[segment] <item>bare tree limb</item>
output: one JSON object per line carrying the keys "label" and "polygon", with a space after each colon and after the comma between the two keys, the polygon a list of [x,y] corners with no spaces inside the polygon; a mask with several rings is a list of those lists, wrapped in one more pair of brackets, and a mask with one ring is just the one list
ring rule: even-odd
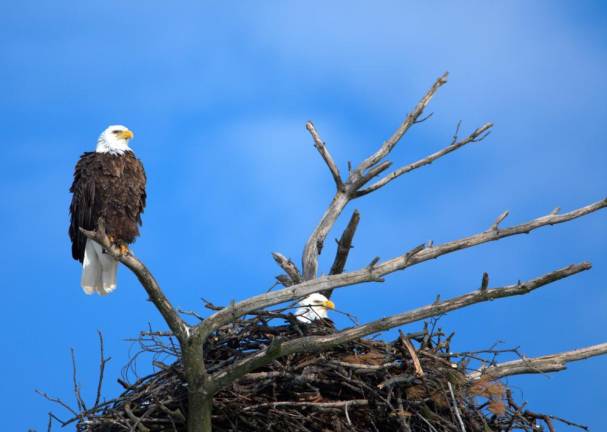
{"label": "bare tree limb", "polygon": [[[329,274],[333,275],[342,273],[345,267],[352,244],[353,239],[360,220],[360,213],[355,209],[341,237],[337,242],[337,249],[335,258]],[[333,290],[329,290],[322,292],[326,297],[330,298]]]}
{"label": "bare tree limb", "polygon": [[398,169],[389,174],[377,182],[367,188],[361,190],[356,193],[356,197],[361,197],[382,187],[400,176],[423,166],[430,164],[437,159],[462,147],[467,144],[483,140],[487,135],[489,129],[494,125],[491,123],[487,123],[474,131],[467,137],[461,141],[452,143],[443,149],[413,163],[409,164]]}
{"label": "bare tree limb", "polygon": [[295,264],[289,259],[282,254],[275,251],[272,255],[277,264],[285,271],[291,280],[293,284],[297,284],[301,282],[302,278],[300,273]]}
{"label": "bare tree limb", "polygon": [[532,358],[526,358],[500,363],[472,373],[468,374],[468,378],[475,380],[481,378],[487,378],[492,380],[514,375],[523,374],[534,374],[560,371],[566,369],[566,364],[570,362],[582,360],[596,356],[607,354],[607,343],[603,343],[575,350]]}
{"label": "bare tree limb", "polygon": [[313,293],[366,282],[376,281],[383,276],[432,259],[457,251],[518,234],[528,233],[540,227],[562,223],[581,217],[601,209],[607,206],[607,199],[604,199],[561,215],[551,214],[537,218],[525,223],[496,231],[491,229],[468,237],[425,248],[414,254],[410,253],[418,248],[392,259],[379,263],[371,268],[366,268],[337,275],[322,276],[313,280],[308,280],[294,286],[258,295],[233,304],[215,313],[200,324],[198,329],[205,338],[212,330],[228,323],[234,318],[255,310],[293,300]]}
{"label": "bare tree limb", "polygon": [[323,142],[311,121],[306,122],[306,128],[309,132],[313,138],[315,147],[321,155],[323,159],[327,165],[333,177],[338,191],[344,191],[344,185],[340,175],[339,170],[327,148],[325,143]]}
{"label": "bare tree limb", "polygon": [[442,76],[437,79],[433,85],[419,102],[413,110],[408,114],[406,118],[397,130],[393,134],[390,138],[383,143],[379,150],[372,155],[360,164],[360,169],[365,170],[376,164],[389,154],[394,147],[413,124],[414,125],[438,89],[447,82],[448,73],[446,71]]}
{"label": "bare tree limb", "polygon": [[169,327],[181,342],[187,339],[189,332],[189,327],[182,319],[161,289],[159,285],[152,274],[143,263],[131,254],[121,254],[118,248],[112,244],[106,234],[104,221],[101,217],[98,222],[98,227],[96,231],[90,231],[80,228],[80,231],[88,238],[97,242],[104,248],[105,252],[109,254],[129,268],[136,276],[148,294],[151,300],[159,311],[167,323]]}
{"label": "bare tree limb", "polygon": [[309,238],[305,245],[302,260],[302,264],[304,280],[308,280],[312,279],[316,276],[318,263],[318,257],[322,250],[326,236],[345,207],[350,199],[345,192],[337,191],[328,208],[323,215],[319,223]]}
{"label": "bare tree limb", "polygon": [[336,166],[326,147],[316,132],[312,123],[308,122],[306,126],[314,138],[315,144],[331,171],[337,185],[337,191],[328,208],[323,215],[320,221],[306,242],[302,256],[302,270],[304,280],[310,280],[316,277],[318,264],[318,257],[322,250],[326,237],[348,202],[358,196],[359,189],[372,179],[380,174],[391,166],[391,162],[382,160],[394,147],[410,127],[415,124],[437,90],[446,83],[447,72],[437,79],[437,80],[390,138],[371,156],[354,169],[349,165],[349,174],[347,180],[343,183]]}
{"label": "bare tree limb", "polygon": [[286,341],[275,340],[268,348],[257,352],[213,374],[212,379],[218,388],[225,387],[246,374],[280,357],[300,352],[312,352],[325,350],[333,347],[368,335],[442,314],[474,304],[517,295],[523,295],[558,280],[591,268],[590,263],[585,262],[560,269],[528,281],[498,288],[474,291],[467,294],[444,301],[421,307],[408,312],[397,314],[329,335],[315,336],[308,336]]}

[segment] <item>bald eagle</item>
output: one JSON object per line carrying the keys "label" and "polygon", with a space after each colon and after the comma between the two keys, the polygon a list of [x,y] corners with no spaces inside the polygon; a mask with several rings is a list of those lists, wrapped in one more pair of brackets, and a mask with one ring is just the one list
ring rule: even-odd
{"label": "bald eagle", "polygon": [[69,237],[72,243],[72,257],[82,263],[81,287],[86,294],[106,295],[116,289],[116,275],[118,262],[103,250],[99,244],[86,238],[78,229],[95,230],[100,216],[104,219],[106,232],[110,240],[124,252],[128,250],[126,245],[132,243],[139,234],[139,227],[142,223],[141,217],[146,201],[146,175],[142,164],[129,147],[129,140],[133,138],[133,133],[123,125],[111,125],[98,138],[96,152],[85,152],[76,164],[73,183],[69,191],[73,194],[69,211],[70,215]]}
{"label": "bald eagle", "polygon": [[328,319],[328,309],[335,309],[335,304],[325,296],[319,293],[314,293],[299,302],[298,306],[299,306],[295,313],[297,320],[303,323],[311,323],[317,320],[321,320]]}

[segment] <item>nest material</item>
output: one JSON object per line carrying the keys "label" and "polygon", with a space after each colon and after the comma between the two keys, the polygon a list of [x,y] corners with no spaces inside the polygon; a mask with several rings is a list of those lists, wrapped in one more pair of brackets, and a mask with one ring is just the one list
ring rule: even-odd
{"label": "nest material", "polygon": [[[276,360],[267,366],[243,377],[230,387],[219,392],[213,400],[213,431],[306,431],[310,432],[365,431],[408,431],[412,432],[538,430],[534,419],[525,416],[501,384],[481,381],[470,383],[465,374],[464,362],[452,363],[449,351],[449,338],[444,338],[441,333],[431,334],[427,328],[421,334],[404,336],[391,343],[368,339],[347,343],[325,352],[295,354]],[[187,387],[179,358],[170,366],[154,361],[158,371],[129,385],[122,381],[127,390],[117,398],[79,415],[76,426],[79,431],[109,432],[134,430],[141,431],[184,431],[187,414]],[[302,325],[291,318],[289,325],[272,325],[274,317],[266,313],[240,320],[221,329],[210,337],[205,348],[205,361],[210,373],[228,365],[254,351],[268,346],[274,338],[294,338],[302,335],[331,333],[335,330],[330,322]],[[149,332],[140,340],[143,352],[178,355],[178,351],[171,341]]]}

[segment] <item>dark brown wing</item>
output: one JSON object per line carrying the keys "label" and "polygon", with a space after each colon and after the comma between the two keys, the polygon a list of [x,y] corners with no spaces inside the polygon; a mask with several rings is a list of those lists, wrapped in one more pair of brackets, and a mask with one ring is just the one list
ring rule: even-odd
{"label": "dark brown wing", "polygon": [[96,229],[98,219],[100,215],[100,205],[95,206],[96,198],[96,179],[100,172],[100,161],[95,159],[96,153],[92,152],[87,152],[82,155],[75,168],[74,177],[70,192],[73,194],[70,206],[70,218],[69,235],[72,242],[72,257],[81,262],[83,261],[84,253],[86,242],[86,237],[79,231],[79,227],[89,230]]}

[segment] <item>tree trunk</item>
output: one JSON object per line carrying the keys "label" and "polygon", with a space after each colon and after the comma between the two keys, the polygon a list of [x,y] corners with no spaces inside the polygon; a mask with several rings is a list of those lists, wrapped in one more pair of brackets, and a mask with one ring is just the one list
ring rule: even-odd
{"label": "tree trunk", "polygon": [[182,359],[188,387],[188,405],[187,428],[188,432],[212,432],[212,401],[214,393],[214,387],[207,374],[204,363],[203,346],[202,339],[198,337],[191,337],[181,345]]}

